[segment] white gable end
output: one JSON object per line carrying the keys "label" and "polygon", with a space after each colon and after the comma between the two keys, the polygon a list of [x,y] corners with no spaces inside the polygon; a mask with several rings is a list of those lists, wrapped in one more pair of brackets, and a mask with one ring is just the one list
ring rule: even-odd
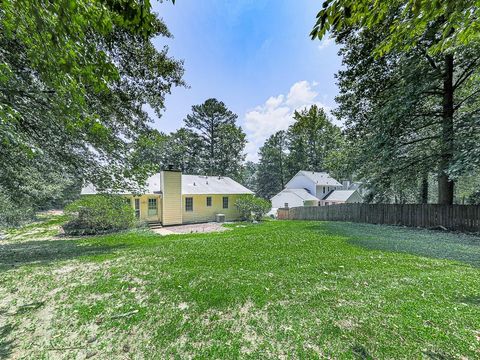
{"label": "white gable end", "polygon": [[288,189],[306,189],[310,194],[315,195],[316,193],[316,184],[310,179],[298,173],[298,174],[293,177],[286,185],[285,188]]}
{"label": "white gable end", "polygon": [[330,191],[343,187],[341,186],[343,185],[333,178],[327,173],[323,172],[300,171],[284,186],[288,189],[297,189],[302,188],[306,189],[309,193],[321,199]]}

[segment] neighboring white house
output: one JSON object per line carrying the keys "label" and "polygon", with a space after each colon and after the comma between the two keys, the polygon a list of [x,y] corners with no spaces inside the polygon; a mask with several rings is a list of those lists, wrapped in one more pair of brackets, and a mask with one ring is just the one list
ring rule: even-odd
{"label": "neighboring white house", "polygon": [[276,195],[271,199],[273,209],[274,208],[309,206],[317,206],[319,203],[319,199],[311,194],[305,189],[284,189],[283,191]]}
{"label": "neighboring white house", "polygon": [[352,188],[352,184],[348,182],[341,183],[331,177],[328,173],[322,172],[300,171],[285,185],[285,189],[273,197],[271,200],[273,208],[295,207],[304,206],[320,206],[345,203],[358,203],[363,202],[363,198],[357,190]]}

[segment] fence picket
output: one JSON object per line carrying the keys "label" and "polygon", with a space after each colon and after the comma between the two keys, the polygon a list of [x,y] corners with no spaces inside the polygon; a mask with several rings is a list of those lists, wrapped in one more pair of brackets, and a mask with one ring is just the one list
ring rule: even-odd
{"label": "fence picket", "polygon": [[421,227],[428,228],[442,226],[448,229],[454,230],[480,232],[480,205],[448,205],[426,204],[340,204],[338,205],[301,207],[278,209],[277,218],[283,220],[299,220],[342,221],[398,225],[403,225],[413,227]]}

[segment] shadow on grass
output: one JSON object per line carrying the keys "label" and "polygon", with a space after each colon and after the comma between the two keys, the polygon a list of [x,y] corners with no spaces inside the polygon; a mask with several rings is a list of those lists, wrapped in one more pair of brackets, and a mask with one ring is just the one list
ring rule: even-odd
{"label": "shadow on grass", "polygon": [[357,344],[353,346],[352,351],[354,355],[355,359],[364,360],[370,360],[374,358],[368,353],[364,346]]}
{"label": "shadow on grass", "polygon": [[423,353],[428,359],[437,360],[453,360],[454,358],[448,355],[442,353],[430,351],[423,351]]}
{"label": "shadow on grass", "polygon": [[42,265],[57,261],[68,260],[88,256],[92,256],[108,254],[126,246],[124,245],[117,245],[111,246],[86,244],[78,240],[72,239],[66,240],[56,240],[33,241],[0,245],[0,271],[6,271],[17,268],[21,266],[32,264],[38,264]]}
{"label": "shadow on grass", "polygon": [[356,245],[367,249],[406,253],[439,259],[443,259],[459,261],[476,267],[480,267],[480,238],[479,236],[456,233],[382,225],[365,224],[338,222],[328,222],[311,228],[323,232],[333,235],[346,237],[350,244]]}
{"label": "shadow on grass", "polygon": [[468,304],[473,305],[480,306],[480,295],[476,296],[470,296],[462,297],[458,299],[459,302]]}
{"label": "shadow on grass", "polygon": [[5,359],[9,358],[12,353],[13,347],[13,340],[7,340],[7,339],[9,335],[13,330],[14,328],[12,324],[7,324],[3,326],[0,326],[0,359]]}

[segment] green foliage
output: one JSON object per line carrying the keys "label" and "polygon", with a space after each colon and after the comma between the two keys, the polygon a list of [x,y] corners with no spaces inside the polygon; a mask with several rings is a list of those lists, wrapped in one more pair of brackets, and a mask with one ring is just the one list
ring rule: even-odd
{"label": "green foliage", "polygon": [[241,127],[236,125],[237,115],[228,109],[224,103],[215,99],[208,99],[202,104],[192,106],[192,113],[188,115],[185,120],[185,127],[190,134],[197,142],[199,146],[198,158],[199,170],[202,174],[229,176],[237,177],[240,172],[242,163],[245,157],[243,153],[246,142],[246,136]]}
{"label": "green foliage", "polygon": [[252,195],[244,195],[236,200],[235,205],[241,215],[242,220],[250,221],[254,220],[259,221],[270,211],[271,207],[271,203],[263,198],[256,197]]}
{"label": "green foliage", "polygon": [[447,20],[452,13],[471,7],[465,2],[437,2],[438,8],[431,13],[430,5],[423,1],[415,1],[415,6],[421,17],[413,16],[412,1],[377,2],[373,5],[366,1],[340,1],[326,1],[324,10],[320,13],[315,36],[322,36],[322,31],[328,31],[340,46],[343,59],[343,69],[337,74],[340,92],[336,100],[339,106],[334,113],[346,126],[347,141],[351,149],[349,156],[357,174],[369,188],[371,201],[418,201],[428,174],[438,174],[437,182],[438,194],[436,201],[449,204],[454,201],[454,184],[461,177],[477,170],[479,165],[477,143],[480,136],[478,121],[479,64],[478,54],[480,43],[472,37],[466,42],[451,43],[464,29],[457,28],[446,37],[444,31],[451,28]]}
{"label": "green foliage", "polygon": [[26,204],[22,206],[18,206],[11,197],[4,193],[0,192],[0,228],[7,227],[13,227],[18,226],[24,222],[33,218],[34,214],[33,209]]}
{"label": "green foliage", "polygon": [[213,99],[209,99],[200,105],[193,105],[191,114],[185,118],[185,127],[171,134],[165,144],[163,153],[159,162],[165,165],[171,165],[189,174],[229,176],[240,180],[245,156],[243,152],[246,144],[246,136],[241,127],[236,125],[237,115],[228,109],[223,102]]}
{"label": "green foliage", "polygon": [[294,116],[295,122],[289,127],[287,137],[289,153],[288,161],[289,163],[289,173],[290,177],[294,175],[300,170],[321,171],[330,170],[326,168],[326,160],[331,154],[340,150],[342,140],[342,136],[340,128],[332,123],[323,109],[314,105],[307,109],[300,111],[295,111]]}
{"label": "green foliage", "polygon": [[130,166],[136,171],[146,172],[151,174],[159,171],[165,164],[165,154],[168,152],[171,145],[169,136],[155,129],[151,129],[142,133],[132,145],[132,151],[130,163]]}
{"label": "green foliage", "polygon": [[139,181],[147,176],[147,171],[132,171],[130,161],[131,146],[149,127],[150,118],[146,109],[149,105],[158,115],[164,107],[164,98],[174,85],[182,85],[183,64],[169,57],[167,47],[157,51],[152,42],[154,38],[171,36],[165,24],[152,13],[150,1],[91,1],[87,0],[61,1],[8,0],[2,2],[0,16],[0,46],[2,50],[2,63],[0,70],[0,169],[9,176],[0,176],[0,190],[10,194],[20,191],[31,191],[30,197],[36,205],[41,201],[32,194],[36,188],[23,173],[50,174],[62,173],[61,177],[38,176],[35,185],[48,186],[60,179],[60,187],[64,178],[89,181],[102,188],[123,186],[134,173]]}
{"label": "green foliage", "polygon": [[[6,156],[16,162],[6,164],[0,172],[0,195],[2,206],[0,206],[2,219],[0,222],[4,225],[8,225],[15,226],[24,221],[33,219],[36,211],[57,208],[63,208],[66,202],[75,199],[79,194],[81,184],[75,176],[66,172],[61,164],[55,165],[52,160],[45,156],[39,155],[32,159],[24,157],[21,153],[12,152]],[[0,153],[2,153],[1,146],[0,147]]]}
{"label": "green foliage", "polygon": [[333,124],[323,109],[314,105],[309,108],[301,111],[296,111],[294,115],[295,122],[289,127],[288,131],[280,131],[272,135],[259,150],[260,161],[258,165],[256,195],[269,199],[283,189],[288,180],[301,170],[320,171],[326,171],[335,176],[347,178],[351,177],[352,172],[348,158],[349,149],[340,128]]}
{"label": "green foliage", "polygon": [[474,193],[473,193],[468,197],[467,202],[469,204],[473,204],[480,205],[480,190],[479,190]]}
{"label": "green foliage", "polygon": [[65,209],[65,213],[69,216],[69,221],[63,226],[64,230],[67,235],[87,235],[107,233],[112,232],[129,229],[135,225],[136,221],[133,209],[124,197],[112,195],[93,195],[91,196],[85,196],[70,204]]}
{"label": "green foliage", "polygon": [[374,51],[378,54],[384,54],[394,49],[409,50],[416,46],[423,35],[431,31],[432,25],[439,25],[440,29],[437,34],[438,41],[430,43],[427,49],[431,53],[439,53],[458,46],[462,46],[480,40],[478,21],[480,17],[480,8],[477,1],[467,0],[405,0],[383,1],[359,0],[328,0],[323,3],[323,9],[318,13],[316,23],[311,33],[312,38],[322,38],[329,32],[339,32],[351,27],[365,28],[372,29],[388,21],[390,25],[385,30],[382,41],[377,44]]}
{"label": "green foliage", "polygon": [[188,174],[202,174],[203,169],[201,158],[203,157],[202,142],[195,133],[188,129],[181,128],[175,132],[170,134],[167,142],[165,145],[165,152],[161,155],[162,159],[161,162],[165,165],[173,165],[175,169],[179,169]]}
{"label": "green foliage", "polygon": [[241,171],[238,181],[246,187],[256,193],[257,193],[258,176],[260,176],[259,172],[258,171],[258,164],[255,163],[251,161],[247,161],[242,168]]}
{"label": "green foliage", "polygon": [[260,148],[259,153],[260,160],[258,166],[256,194],[266,199],[270,199],[274,195],[281,191],[284,187],[288,179],[289,170],[288,169],[287,140],[285,131],[279,131],[268,138],[264,145]]}

